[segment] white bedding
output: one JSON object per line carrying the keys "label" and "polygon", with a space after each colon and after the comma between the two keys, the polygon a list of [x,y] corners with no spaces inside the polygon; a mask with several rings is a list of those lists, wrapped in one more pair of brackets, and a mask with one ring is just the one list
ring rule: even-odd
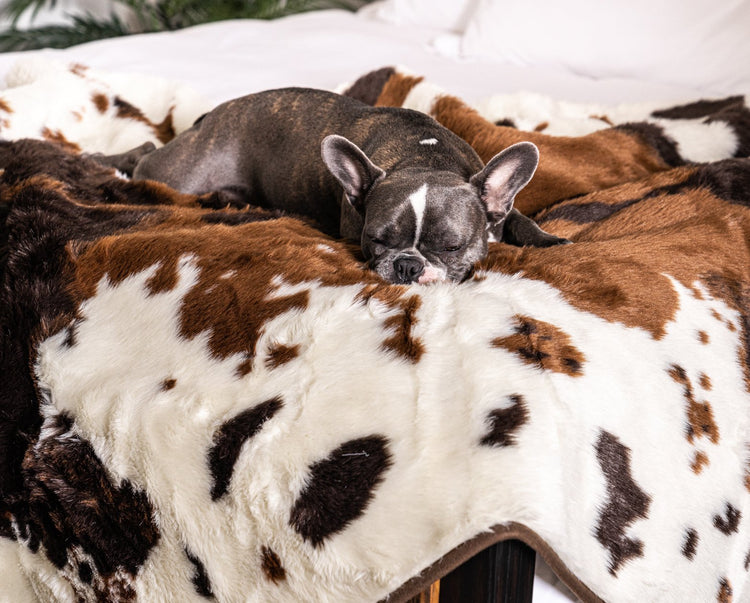
{"label": "white bedding", "polygon": [[[63,50],[0,54],[0,74],[7,74],[18,60],[32,55],[78,63],[113,72],[129,72],[159,76],[191,86],[212,106],[229,99],[256,91],[285,86],[303,86],[332,89],[369,71],[387,65],[403,65],[474,105],[491,94],[530,91],[560,100],[608,105],[652,101],[665,105],[707,97],[750,92],[750,80],[731,87],[679,86],[628,79],[598,79],[541,66],[525,66],[486,59],[458,59],[461,40],[459,33],[411,25],[395,25],[377,19],[373,8],[357,14],[341,11],[323,11],[304,14],[273,21],[227,21],[169,33],[141,35],[95,42]],[[548,569],[539,568],[534,601],[551,602],[569,600],[554,585],[557,581]]]}

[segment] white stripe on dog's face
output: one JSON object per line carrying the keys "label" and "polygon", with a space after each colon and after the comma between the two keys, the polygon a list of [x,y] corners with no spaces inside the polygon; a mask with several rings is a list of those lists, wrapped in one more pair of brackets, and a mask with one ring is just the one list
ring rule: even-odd
{"label": "white stripe on dog's face", "polygon": [[414,211],[416,224],[414,242],[414,247],[416,247],[421,235],[422,225],[423,221],[427,195],[427,184],[423,184],[418,190],[409,196],[409,200]]}

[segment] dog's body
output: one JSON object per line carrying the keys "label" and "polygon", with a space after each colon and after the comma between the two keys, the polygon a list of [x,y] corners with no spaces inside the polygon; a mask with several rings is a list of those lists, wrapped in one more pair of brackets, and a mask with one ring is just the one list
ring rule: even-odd
{"label": "dog's body", "polygon": [[463,280],[486,253],[489,233],[514,244],[545,246],[567,241],[542,232],[532,221],[511,208],[514,196],[532,177],[538,161],[538,151],[529,143],[516,144],[491,160],[486,167],[467,143],[423,113],[399,108],[375,108],[353,99],[320,90],[293,88],[263,92],[232,100],[214,109],[164,147],[136,159],[133,178],[159,180],[182,192],[197,194],[219,191],[229,201],[240,201],[312,217],[327,234],[358,240],[372,268],[389,281],[402,283],[441,280]]}

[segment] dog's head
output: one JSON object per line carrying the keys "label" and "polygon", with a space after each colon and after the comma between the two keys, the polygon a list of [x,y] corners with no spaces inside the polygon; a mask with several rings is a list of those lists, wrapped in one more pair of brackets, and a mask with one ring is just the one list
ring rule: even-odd
{"label": "dog's head", "polygon": [[398,169],[389,174],[373,163],[354,143],[343,137],[331,134],[322,141],[322,156],[329,170],[342,186],[345,198],[362,218],[361,247],[370,267],[388,281],[396,283],[424,283],[447,280],[460,282],[469,276],[475,263],[486,256],[488,243],[488,231],[501,225],[512,208],[515,196],[531,179],[538,163],[538,150],[532,143],[524,142],[515,144],[492,158],[485,167],[466,180],[455,172],[416,168]]}

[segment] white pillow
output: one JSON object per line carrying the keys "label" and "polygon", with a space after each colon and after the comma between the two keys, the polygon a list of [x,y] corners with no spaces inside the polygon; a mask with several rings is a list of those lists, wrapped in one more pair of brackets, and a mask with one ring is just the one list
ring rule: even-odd
{"label": "white pillow", "polygon": [[743,0],[481,0],[464,31],[460,50],[464,57],[488,57],[523,65],[544,65],[564,68],[581,75],[597,78],[611,77],[630,78],[721,90],[750,89],[750,2]]}
{"label": "white pillow", "polygon": [[365,6],[357,13],[369,16],[398,25],[411,25],[461,33],[462,32],[474,11],[479,0],[382,0]]}

